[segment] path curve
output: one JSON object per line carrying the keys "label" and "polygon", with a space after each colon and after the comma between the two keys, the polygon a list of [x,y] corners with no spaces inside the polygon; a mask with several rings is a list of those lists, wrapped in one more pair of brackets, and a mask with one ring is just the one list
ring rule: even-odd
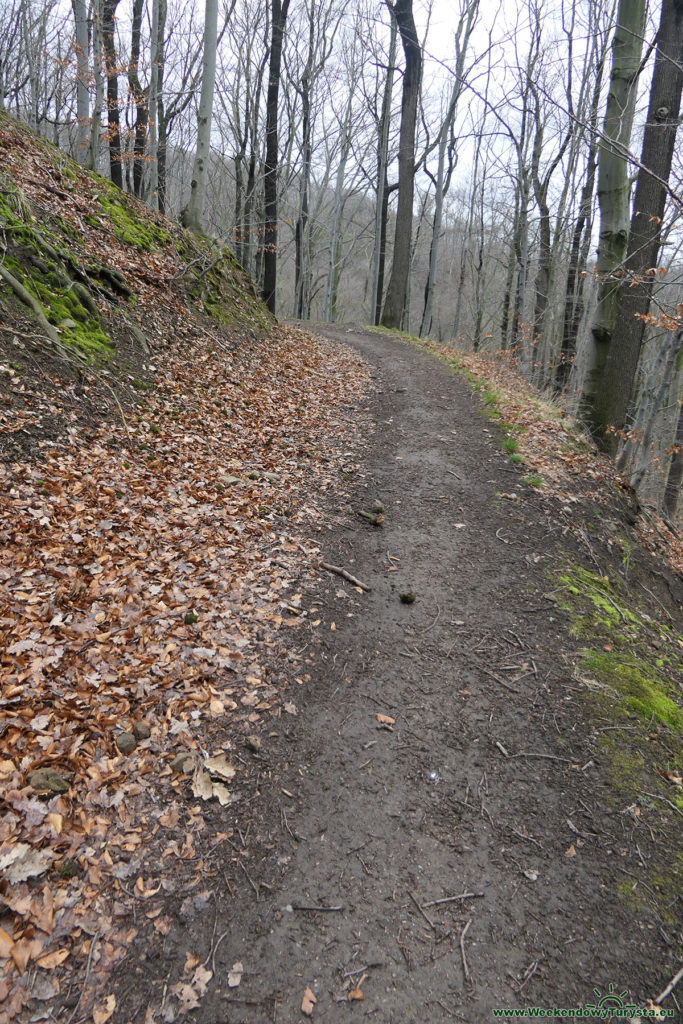
{"label": "path curve", "polygon": [[[376,390],[365,403],[377,427],[362,471],[350,486],[349,502],[358,510],[379,499],[386,510],[381,529],[354,515],[323,536],[323,556],[373,587],[364,595],[340,578],[320,576],[318,593],[305,598],[321,610],[323,642],[315,649],[311,683],[300,690],[299,715],[279,737],[280,762],[270,761],[270,822],[263,840],[263,880],[259,901],[247,885],[213,929],[223,938],[214,958],[216,976],[192,1021],[290,1024],[302,1019],[301,1000],[308,987],[317,999],[310,1018],[330,1024],[362,1018],[379,1024],[454,1021],[482,1024],[500,1007],[573,1007],[595,1000],[594,988],[654,996],[666,968],[653,920],[619,900],[616,889],[633,854],[628,820],[606,801],[608,781],[588,746],[589,730],[570,664],[576,645],[563,616],[547,598],[549,560],[559,541],[542,495],[532,494],[500,451],[500,438],[458,376],[414,348],[358,329],[320,325],[313,330],[358,349],[370,364]],[[239,960],[245,971],[238,989],[227,986],[227,970]],[[396,719],[390,729],[378,727],[377,713]],[[413,605],[400,602],[404,591],[416,595]],[[524,499],[516,502],[498,496],[516,491]]]}

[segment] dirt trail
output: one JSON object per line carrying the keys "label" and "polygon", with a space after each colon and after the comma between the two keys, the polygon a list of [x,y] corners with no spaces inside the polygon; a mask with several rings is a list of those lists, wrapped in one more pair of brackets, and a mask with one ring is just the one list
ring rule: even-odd
{"label": "dirt trail", "polygon": [[[597,757],[570,662],[576,646],[563,616],[548,599],[548,561],[559,541],[542,496],[520,487],[519,472],[502,456],[496,434],[459,378],[411,347],[353,329],[320,327],[320,333],[356,347],[372,365],[377,391],[369,400],[377,428],[361,477],[350,485],[349,503],[365,509],[377,498],[386,508],[381,529],[350,515],[323,538],[323,556],[373,587],[362,595],[341,579],[320,577],[319,591],[306,599],[321,609],[323,642],[315,648],[311,682],[299,692],[299,712],[264,749],[263,816],[252,825],[261,845],[261,867],[231,897],[218,876],[217,910],[184,919],[163,948],[128,973],[130,1009],[144,988],[159,995],[188,949],[196,949],[216,972],[200,1005],[184,1019],[214,1023],[299,1022],[306,987],[318,998],[311,1018],[328,1024],[360,1018],[383,1024],[453,1021],[483,1024],[497,1007],[572,1007],[597,1001],[593,990],[623,992],[640,1005],[660,991],[673,969],[652,908],[620,902],[616,887],[640,870],[631,817],[608,803],[606,767]],[[226,973],[237,960],[245,966],[240,986],[229,988]],[[392,731],[378,727],[377,712],[396,718]],[[496,495],[517,489],[524,501],[497,500]],[[360,984],[365,1000],[349,1000],[349,990]],[[401,603],[402,592],[413,592],[415,604]],[[468,899],[433,903],[468,892]]]}

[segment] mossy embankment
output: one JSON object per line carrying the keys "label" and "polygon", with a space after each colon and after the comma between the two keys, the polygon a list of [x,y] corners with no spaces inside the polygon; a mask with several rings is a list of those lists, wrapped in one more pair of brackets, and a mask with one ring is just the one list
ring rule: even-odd
{"label": "mossy embankment", "polygon": [[135,356],[148,356],[150,349],[164,342],[177,323],[184,331],[222,325],[251,338],[268,331],[274,322],[256,295],[253,284],[225,246],[193,236],[97,174],[90,173],[6,115],[0,114],[0,299],[5,343],[9,334],[25,339],[31,349],[47,347],[65,357],[102,367],[123,351],[135,363]]}

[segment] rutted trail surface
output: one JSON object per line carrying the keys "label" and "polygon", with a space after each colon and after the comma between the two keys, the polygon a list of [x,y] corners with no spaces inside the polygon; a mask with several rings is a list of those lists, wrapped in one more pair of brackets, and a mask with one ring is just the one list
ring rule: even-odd
{"label": "rutted trail surface", "polygon": [[[215,909],[187,918],[142,965],[127,961],[119,1020],[132,1019],[133,1006],[156,1005],[154,1020],[163,1020],[162,987],[176,983],[186,951],[193,948],[215,973],[202,1000],[188,1018],[208,1024],[301,1020],[305,989],[316,995],[311,1018],[331,1024],[360,1017],[384,1024],[459,1020],[473,1024],[491,1020],[496,1006],[578,1006],[595,1000],[594,989],[628,991],[630,1001],[642,1006],[676,972],[652,906],[623,901],[617,892],[630,873],[642,873],[650,839],[644,828],[634,840],[634,819],[610,802],[607,769],[597,756],[571,661],[578,645],[563,614],[549,598],[548,559],[561,538],[541,496],[519,485],[519,474],[500,453],[499,438],[458,376],[408,346],[347,328],[320,327],[318,332],[358,349],[371,365],[376,391],[363,403],[376,423],[367,458],[349,489],[348,501],[357,511],[381,500],[385,518],[381,529],[348,514],[322,539],[322,556],[373,588],[362,594],[339,577],[320,575],[318,591],[303,599],[320,610],[322,642],[311,647],[310,681],[298,690],[298,714],[264,745],[262,795],[251,827],[261,846],[260,870],[239,873],[233,899],[218,874]],[[239,986],[229,987],[228,970],[239,961],[244,969]],[[292,641],[299,651],[308,642],[300,630]],[[377,713],[396,720],[389,729],[376,719]],[[496,498],[516,489],[523,501]],[[406,591],[416,595],[413,605],[399,600]]]}

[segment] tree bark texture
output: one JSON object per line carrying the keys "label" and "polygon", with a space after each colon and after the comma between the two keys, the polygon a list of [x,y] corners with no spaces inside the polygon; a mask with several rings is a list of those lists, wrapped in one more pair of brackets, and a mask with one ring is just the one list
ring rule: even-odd
{"label": "tree bark texture", "polygon": [[263,298],[269,311],[274,314],[276,302],[278,239],[278,198],[277,193],[278,145],[278,104],[283,43],[289,0],[271,0],[271,37],[268,85],[266,103],[266,151],[264,173],[264,226],[262,244],[263,266]]}
{"label": "tree bark texture", "polygon": [[103,24],[103,45],[106,69],[108,130],[110,167],[110,175],[112,182],[123,189],[120,125],[120,116],[118,86],[118,72],[115,42],[115,15],[119,0],[103,0],[102,14]]}
{"label": "tree bark texture", "polygon": [[599,281],[598,306],[592,328],[592,349],[589,356],[588,370],[582,393],[582,414],[591,422],[616,318],[620,278],[628,241],[630,184],[629,180],[628,156],[637,92],[637,80],[639,75],[645,19],[646,0],[619,0],[616,25],[612,48],[612,63],[608,98],[599,149],[598,182],[598,196],[600,211],[599,249],[596,270]]}
{"label": "tree bark texture", "polygon": [[218,0],[206,0],[205,13],[202,83],[198,115],[197,142],[189,202],[183,214],[183,221],[186,227],[197,233],[202,233],[210,152],[210,144],[216,65]]}
{"label": "tree bark texture", "polygon": [[79,163],[86,165],[88,161],[89,137],[89,105],[88,64],[89,46],[87,16],[85,0],[72,0],[75,29],[76,47],[77,75],[76,89],[77,97],[77,118],[78,124],[76,154]]}
{"label": "tree bark texture", "polygon": [[397,42],[397,27],[394,9],[389,7],[391,16],[389,57],[378,132],[378,154],[374,244],[373,252],[371,305],[373,324],[377,326],[380,322],[382,305],[386,254],[386,246],[388,207],[388,178],[387,174],[388,160],[389,134]]}
{"label": "tree bark texture", "polygon": [[422,66],[422,55],[416,31],[412,8],[412,0],[396,0],[393,8],[405,55],[399,149],[399,176],[398,203],[391,275],[381,320],[382,325],[389,328],[400,328],[405,305],[410,268],[413,213],[415,148],[416,122]]}
{"label": "tree bark texture", "polygon": [[594,404],[593,426],[597,435],[612,452],[616,449],[617,432],[625,426],[645,328],[644,318],[649,311],[653,280],[660,253],[662,224],[678,126],[683,84],[683,0],[663,0],[653,75],[639,171],[635,193],[624,276],[619,293],[619,306],[609,351],[604,368],[599,393]]}

